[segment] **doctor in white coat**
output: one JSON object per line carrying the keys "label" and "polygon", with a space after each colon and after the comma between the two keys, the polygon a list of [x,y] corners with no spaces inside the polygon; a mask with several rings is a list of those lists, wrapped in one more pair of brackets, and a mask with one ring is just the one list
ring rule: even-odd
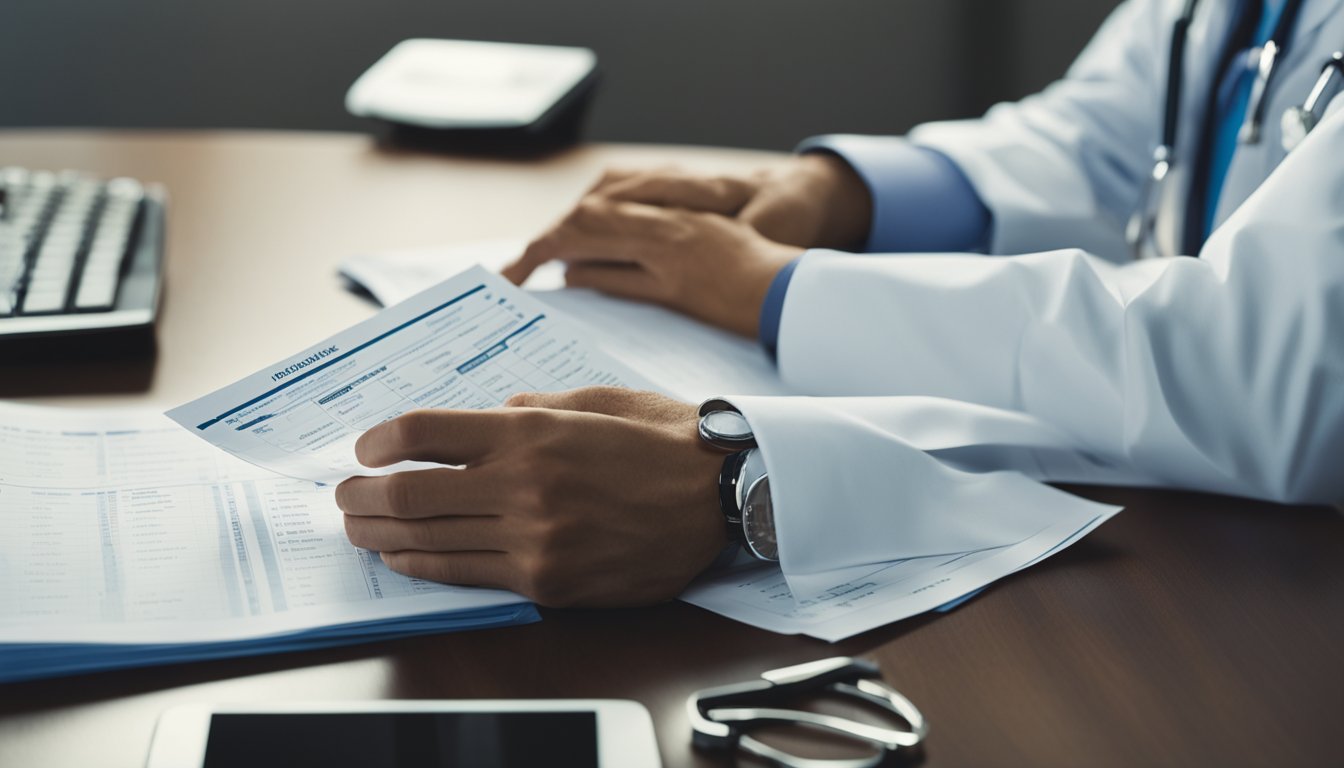
{"label": "doctor in white coat", "polygon": [[[768,478],[775,551],[789,577],[870,562],[1013,543],[1023,532],[992,523],[993,510],[950,521],[912,494],[930,456],[964,471],[1015,469],[1041,479],[1195,489],[1288,502],[1344,502],[1344,101],[1329,61],[1344,44],[1344,0],[1131,0],[1118,7],[1064,78],[1036,96],[996,107],[979,120],[925,124],[903,138],[832,136],[809,140],[795,160],[751,178],[705,177],[666,171],[612,172],[508,271],[516,281],[547,260],[567,261],[569,283],[667,305],[761,340],[775,350],[782,379],[807,397],[733,397],[711,409],[739,410],[758,447],[757,470]],[[727,540],[717,485],[724,452],[703,444],[694,408],[649,394],[593,391],[520,397],[498,412],[419,412],[370,431],[359,446],[366,464],[422,457],[466,464],[467,470],[348,480],[338,491],[352,540],[380,551],[395,569],[445,581],[506,586],[550,604],[621,604],[666,599],[711,562]]]}

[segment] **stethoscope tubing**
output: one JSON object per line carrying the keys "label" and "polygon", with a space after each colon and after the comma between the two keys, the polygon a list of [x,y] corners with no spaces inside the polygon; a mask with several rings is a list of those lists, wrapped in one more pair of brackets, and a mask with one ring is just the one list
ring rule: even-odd
{"label": "stethoscope tubing", "polygon": [[[1153,167],[1143,183],[1139,203],[1126,228],[1126,236],[1134,258],[1139,259],[1160,253],[1156,241],[1156,228],[1162,189],[1171,170],[1178,160],[1176,150],[1184,80],[1183,73],[1189,31],[1199,4],[1198,0],[1185,0],[1181,13],[1173,24],[1169,51],[1166,90],[1163,106],[1161,141],[1153,152]],[[1250,144],[1259,142],[1270,89],[1280,61],[1284,56],[1304,0],[1287,0],[1267,41],[1259,51],[1256,72],[1248,102],[1246,114],[1238,134],[1239,142]],[[1317,92],[1327,86],[1332,62],[1328,62],[1320,82],[1309,97],[1305,111],[1313,112],[1320,97]],[[1314,123],[1309,119],[1305,123],[1307,131]]]}

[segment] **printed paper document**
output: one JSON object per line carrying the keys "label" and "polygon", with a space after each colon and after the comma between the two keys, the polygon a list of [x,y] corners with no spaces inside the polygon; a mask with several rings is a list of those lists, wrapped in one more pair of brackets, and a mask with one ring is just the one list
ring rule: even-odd
{"label": "printed paper document", "polygon": [[0,606],[0,681],[88,669],[313,646],[426,631],[503,624],[535,618],[532,608],[517,595],[500,591],[451,587],[403,577],[388,570],[376,555],[350,545],[330,488],[277,476],[212,449],[157,413],[72,411],[0,404]]}
{"label": "printed paper document", "polygon": [[478,266],[455,276],[301,352],[204,397],[167,412],[172,419],[195,434],[249,462],[293,478],[332,483],[360,474],[381,474],[411,467],[406,464],[374,471],[357,463],[353,443],[364,430],[417,408],[486,408],[502,405],[509,395],[522,391],[559,391],[593,385],[654,387],[591,344],[579,328],[530,295]]}
{"label": "printed paper document", "polygon": [[1066,513],[1064,520],[1017,544],[975,552],[895,561],[826,573],[833,585],[801,599],[795,597],[778,566],[740,561],[734,567],[702,577],[681,596],[687,602],[760,628],[787,634],[804,634],[832,642],[921,613],[957,607],[963,596],[973,594],[994,581],[1022,569],[1071,544],[1120,511],[1109,506],[1086,518],[1080,528],[1078,516]]}
{"label": "printed paper document", "polygon": [[[757,341],[728,333],[659,306],[622,300],[587,289],[564,288],[563,265],[553,262],[540,267],[524,285],[545,304],[578,322],[593,345],[624,363],[664,391],[694,403],[724,393],[769,395],[790,394],[772,362]],[[341,273],[367,290],[380,303],[388,307],[408,298],[427,286],[478,264],[496,272],[523,252],[524,240],[497,240],[444,248],[399,250],[353,257],[341,265]]]}

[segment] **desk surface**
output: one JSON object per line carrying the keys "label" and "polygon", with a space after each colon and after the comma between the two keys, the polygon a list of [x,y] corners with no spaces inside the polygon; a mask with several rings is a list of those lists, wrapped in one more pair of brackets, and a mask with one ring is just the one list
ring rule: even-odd
{"label": "desk surface", "polygon": [[[1333,509],[1291,508],[1199,495],[1092,489],[1085,495],[1127,505],[1127,510],[1060,556],[994,586],[950,615],[909,620],[836,644],[764,633],[680,603],[620,612],[547,611],[541,624],[381,643],[334,650],[154,668],[0,686],[0,766],[139,766],[162,708],[184,702],[304,699],[527,697],[615,697],[641,700],[653,713],[666,766],[730,764],[691,751],[682,702],[695,689],[750,677],[764,669],[842,653],[878,658],[888,679],[921,707],[932,722],[925,765],[1327,765],[1339,758],[1336,720],[1344,708],[1344,519]],[[0,365],[0,397],[58,405],[168,407],[231,380],[371,313],[371,305],[344,291],[333,270],[343,257],[360,251],[532,234],[560,214],[604,166],[678,163],[698,168],[745,169],[773,160],[770,154],[686,148],[617,146],[590,147],[540,161],[506,161],[381,152],[360,136],[270,133],[178,133],[0,132],[0,164],[83,169],[165,182],[170,193],[167,289],[157,363],[150,369],[108,365],[59,369]]]}

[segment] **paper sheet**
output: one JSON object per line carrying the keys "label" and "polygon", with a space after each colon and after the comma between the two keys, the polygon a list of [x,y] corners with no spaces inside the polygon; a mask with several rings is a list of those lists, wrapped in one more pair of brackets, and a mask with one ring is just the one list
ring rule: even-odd
{"label": "paper sheet", "polygon": [[592,346],[581,329],[500,277],[475,266],[313,346],[219,390],[168,412],[172,419],[203,439],[253,464],[293,478],[334,483],[356,474],[380,474],[410,467],[405,464],[374,471],[360,465],[354,455],[354,443],[365,429],[417,408],[486,408],[502,405],[509,395],[522,391],[559,391],[591,385],[654,387],[637,374]]}
{"label": "paper sheet", "polygon": [[[667,393],[695,403],[724,393],[770,395],[791,393],[758,342],[723,331],[661,307],[609,297],[592,290],[564,288],[563,265],[554,262],[541,267],[524,285],[541,301],[581,324],[592,344],[626,364]],[[341,266],[341,273],[370,292],[384,306],[396,304],[425,287],[477,264],[496,272],[523,252],[524,241],[500,240],[446,248],[405,250],[355,256]]]}
{"label": "paper sheet", "polygon": [[[6,677],[18,651],[15,645],[76,643],[133,644],[231,643],[368,622],[406,621],[410,617],[444,628],[443,614],[524,605],[523,598],[507,592],[452,587],[404,577],[388,570],[376,555],[350,545],[330,488],[275,476],[215,450],[156,413],[73,411],[0,404],[0,606],[0,680]],[[52,647],[27,650],[50,663]],[[105,656],[89,662],[106,667]],[[73,654],[94,655],[86,646]],[[386,634],[388,625],[369,630]],[[180,651],[201,655],[201,648]]]}
{"label": "paper sheet", "polygon": [[682,600],[754,626],[784,634],[804,634],[832,642],[931,610],[955,607],[966,596],[1065,547],[1115,514],[1114,508],[1088,519],[1080,528],[1077,520],[1068,520],[1046,529],[1016,545],[962,554],[901,560],[826,573],[833,585],[812,597],[797,600],[778,567],[759,564],[744,564],[702,577],[682,595]]}
{"label": "paper sheet", "polygon": [[[690,603],[773,632],[805,634],[832,641],[934,609],[951,609],[987,585],[1068,546],[1120,510],[1111,507],[1052,493],[1053,505],[1041,514],[1040,530],[1015,544],[973,552],[897,561],[790,577],[808,596],[798,600],[778,567],[746,560],[737,567],[703,576],[681,597]],[[790,394],[759,345],[660,308],[614,299],[587,290],[557,289],[563,280],[562,267],[550,263],[525,284],[538,299],[578,319],[604,350],[672,393],[692,401],[715,395]],[[1011,454],[1028,471],[1050,456],[1053,436],[1049,427],[999,413],[989,419],[979,406],[931,398],[910,397],[893,428],[922,450],[952,463],[969,455],[995,451],[1003,442],[1030,446],[1037,450]],[[423,284],[476,264],[498,271],[522,252],[522,241],[491,241],[461,246],[368,254],[350,259],[342,267],[342,274],[365,287],[383,304],[397,302]],[[1016,474],[995,486],[1009,493],[1014,486],[1046,490]],[[960,472],[938,473],[938,481],[947,485],[946,499],[958,498],[956,484],[947,478]]]}

